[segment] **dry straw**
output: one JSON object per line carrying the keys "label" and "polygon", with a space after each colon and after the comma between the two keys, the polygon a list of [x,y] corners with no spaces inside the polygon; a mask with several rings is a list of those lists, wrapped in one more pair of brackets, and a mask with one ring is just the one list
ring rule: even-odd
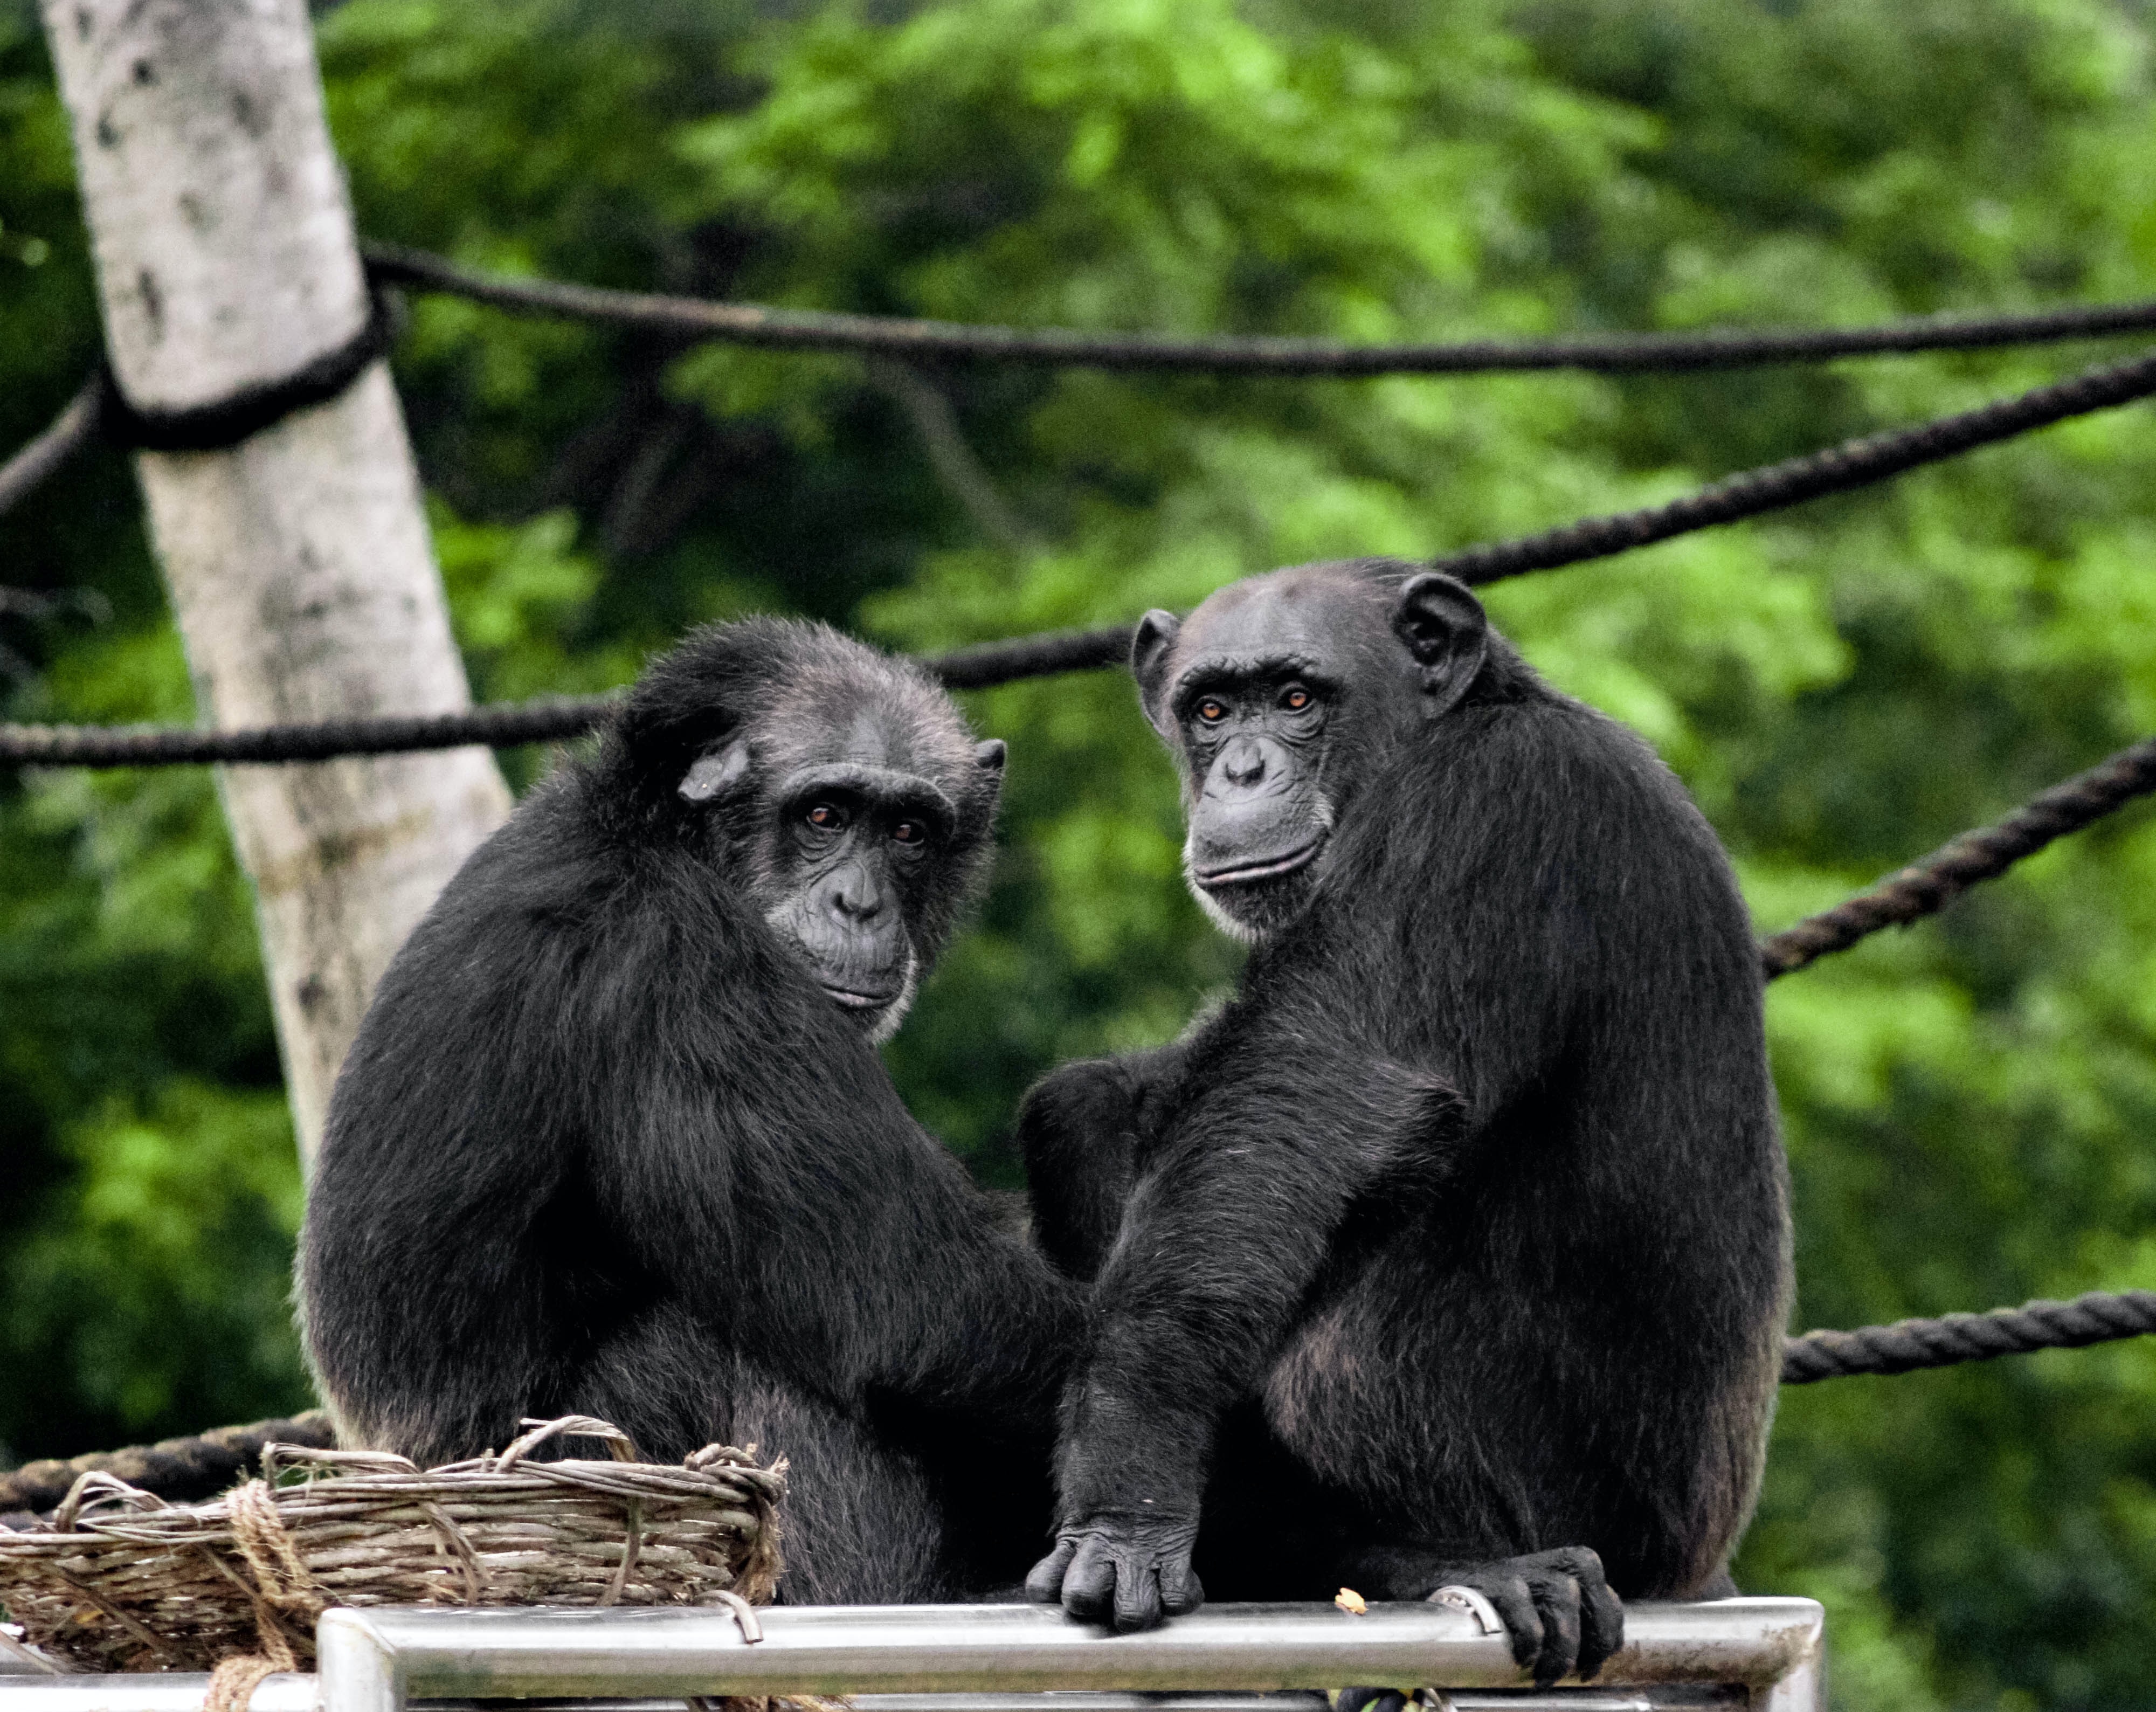
{"label": "dry straw", "polygon": [[[537,1422],[500,1454],[423,1471],[400,1456],[270,1446],[263,1452],[263,1476],[207,1504],[176,1508],[105,1473],[85,1473],[39,1531],[0,1534],[0,1601],[37,1648],[75,1668],[98,1671],[216,1670],[211,1705],[243,1707],[262,1677],[312,1661],[315,1619],[333,1605],[729,1606],[753,1635],[749,1603],[768,1601],[779,1571],[777,1509],[784,1491],[783,1466],[759,1468],[744,1451],[711,1445],[677,1467],[641,1463],[625,1434],[590,1416]],[[530,1461],[530,1453],[552,1439],[580,1437],[606,1440],[614,1461]]]}

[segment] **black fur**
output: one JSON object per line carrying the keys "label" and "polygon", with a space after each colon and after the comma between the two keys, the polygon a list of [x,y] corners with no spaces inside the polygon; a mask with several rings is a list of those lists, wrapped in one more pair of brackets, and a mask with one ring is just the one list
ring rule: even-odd
{"label": "black fur", "polygon": [[1194,882],[1215,914],[1257,943],[1235,999],[1162,1051],[1065,1067],[1033,1092],[1020,1119],[1040,1241],[1061,1266],[1098,1280],[1092,1344],[1066,1394],[1058,1550],[1035,1570],[1034,1593],[1133,1627],[1197,1603],[1191,1560],[1215,1597],[1317,1599],[1348,1584],[1370,1598],[1416,1598],[1462,1581],[1491,1596],[1538,1678],[1598,1668],[1622,1629],[1602,1576],[1628,1596],[1694,1597],[1712,1589],[1753,1504],[1774,1391],[1789,1277],[1785,1177],[1763,1048],[1758,954],[1722,851],[1680,785],[1636,736],[1545,686],[1483,620],[1467,589],[1394,561],[1360,561],[1279,573],[1224,589],[1183,625],[1157,614],[1142,628],[1135,662],[1148,712],[1185,768]]}
{"label": "black fur", "polygon": [[[931,960],[989,851],[1002,747],[975,744],[947,697],[921,674],[820,627],[760,620],[701,631],[645,674],[595,756],[544,781],[457,876],[392,964],[336,1084],[302,1242],[302,1311],[311,1361],[346,1440],[439,1463],[505,1445],[524,1416],[588,1412],[624,1427],[648,1458],[674,1460],[716,1438],[791,1458],[783,1597],[796,1601],[929,1599],[1014,1581],[1038,1547],[1055,1394],[1075,1331],[1077,1291],[1009,1233],[952,1159],[904,1111],[862,1026],[812,979],[812,959],[871,943],[874,979]],[[867,825],[886,789],[937,804],[937,842],[834,867],[784,792],[819,767],[870,779],[848,802]],[[810,944],[802,904],[874,882],[882,893],[841,898]]]}

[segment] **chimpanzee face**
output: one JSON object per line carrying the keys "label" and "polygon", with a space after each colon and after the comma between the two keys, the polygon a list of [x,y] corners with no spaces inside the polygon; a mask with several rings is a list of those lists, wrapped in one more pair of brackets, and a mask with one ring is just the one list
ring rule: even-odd
{"label": "chimpanzee face", "polygon": [[1005,753],[1000,741],[974,744],[951,715],[952,729],[922,732],[899,710],[865,706],[835,719],[833,708],[778,710],[692,766],[679,790],[690,801],[714,800],[725,846],[767,924],[800,955],[819,986],[879,1043],[896,1031],[911,1000],[921,969],[970,873],[978,830],[969,829],[956,797],[971,796],[973,819],[991,814]]}
{"label": "chimpanzee face", "polygon": [[1182,623],[1163,611],[1147,614],[1134,642],[1133,665],[1147,717],[1182,760],[1187,803],[1186,877],[1199,902],[1223,929],[1246,940],[1265,937],[1299,917],[1324,879],[1333,828],[1385,748],[1455,705],[1482,663],[1485,632],[1480,605],[1461,584],[1402,564],[1364,561],[1301,567],[1247,579],[1218,592]]}

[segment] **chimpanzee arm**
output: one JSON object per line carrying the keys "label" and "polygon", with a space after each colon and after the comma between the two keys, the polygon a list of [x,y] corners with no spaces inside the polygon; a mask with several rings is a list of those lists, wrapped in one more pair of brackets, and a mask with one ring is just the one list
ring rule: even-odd
{"label": "chimpanzee arm", "polygon": [[993,1211],[952,1157],[911,1120],[860,1032],[790,966],[758,963],[751,949],[733,967],[715,969],[692,954],[636,957],[639,980],[607,985],[634,1015],[606,1020],[588,1034],[617,1042],[610,1091],[594,1109],[593,1185],[608,1224],[630,1247],[639,1265],[769,1370],[844,1406],[881,1392],[940,1412],[1038,1420],[1049,1407],[1077,1334],[1077,1291],[1024,1244],[998,1228]]}
{"label": "chimpanzee arm", "polygon": [[1115,1241],[1140,1164],[1157,1137],[1168,1091],[1178,1083],[1188,1047],[1181,1041],[1152,1051],[1065,1064],[1031,1088],[1020,1108],[1017,1134],[1025,1164],[1034,1238],[1048,1257],[1067,1276],[1088,1282],[1096,1277]]}
{"label": "chimpanzee arm", "polygon": [[1200,1596],[1188,1565],[1214,1434],[1222,1411],[1253,1390],[1327,1262],[1335,1236],[1356,1203],[1391,1188],[1441,1182],[1460,1144],[1465,1108],[1449,1083],[1373,1054],[1367,1041],[1318,1041],[1300,1023],[1293,1041],[1273,1041],[1259,1016],[1214,1041],[1203,1070],[1207,1092],[1184,1113],[1131,1198],[1122,1236],[1096,1287],[1094,1339],[1066,1394],[1059,1474],[1059,1544],[1028,1582],[1035,1598],[1060,1598],[1074,1613],[1138,1628],[1196,1604]]}

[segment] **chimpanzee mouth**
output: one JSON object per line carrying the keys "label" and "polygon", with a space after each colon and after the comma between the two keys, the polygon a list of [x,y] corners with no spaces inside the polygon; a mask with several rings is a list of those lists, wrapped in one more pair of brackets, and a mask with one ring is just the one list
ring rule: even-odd
{"label": "chimpanzee mouth", "polygon": [[871,1010],[887,1007],[898,997],[901,988],[881,992],[866,992],[826,983],[819,983],[827,995],[843,1008],[856,1010]]}
{"label": "chimpanzee mouth", "polygon": [[1235,866],[1206,871],[1193,871],[1194,883],[1209,891],[1269,880],[1291,873],[1310,864],[1325,844],[1325,837],[1322,834],[1303,846],[1284,855]]}

